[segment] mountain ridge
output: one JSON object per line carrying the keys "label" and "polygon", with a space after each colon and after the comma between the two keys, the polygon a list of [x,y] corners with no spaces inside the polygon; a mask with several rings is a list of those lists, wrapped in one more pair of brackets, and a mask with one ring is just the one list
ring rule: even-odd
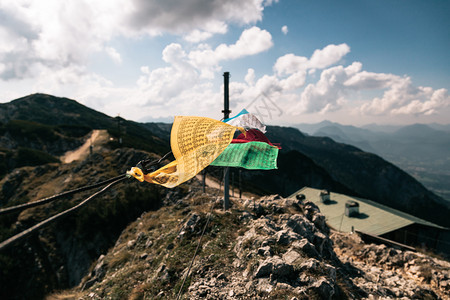
{"label": "mountain ridge", "polygon": [[[427,190],[413,178],[392,164],[385,161],[380,157],[363,151],[356,147],[346,144],[338,143],[331,139],[304,135],[297,129],[290,127],[268,126],[267,136],[274,142],[279,142],[283,145],[280,154],[280,161],[284,161],[284,157],[290,151],[295,151],[290,154],[300,164],[306,163],[307,169],[319,176],[313,177],[305,177],[301,172],[297,172],[295,177],[290,177],[285,174],[295,174],[289,169],[296,166],[283,163],[281,169],[271,172],[245,172],[244,178],[251,184],[268,193],[278,193],[286,197],[304,186],[309,186],[319,188],[333,188],[338,192],[351,194],[373,200],[444,226],[450,226],[450,221],[442,215],[435,215],[435,211],[450,211],[450,204]],[[81,119],[84,126],[99,127],[107,128],[110,135],[123,138],[124,142],[121,146],[126,146],[144,150],[154,149],[159,155],[163,154],[169,140],[169,124],[164,125],[160,123],[146,123],[142,124],[118,118],[112,118],[88,108],[72,100],[41,94],[35,94],[1,105],[0,109],[12,111],[8,116],[20,116],[31,121],[38,119],[45,121],[46,126],[58,123],[50,118],[56,111],[59,122],[80,125]],[[283,187],[269,184],[273,176],[284,177]],[[44,115],[38,117],[29,111],[41,111]],[[120,126],[126,127],[126,133],[120,132]],[[17,107],[21,107],[21,113],[17,114]],[[53,109],[44,109],[48,105]],[[112,146],[118,146],[117,142]],[[29,104],[28,113],[26,108]],[[301,154],[291,154],[297,152]]]}
{"label": "mountain ridge", "polygon": [[[73,215],[43,230],[12,249],[0,254],[0,298],[17,299],[43,298],[57,290],[75,288],[75,299],[88,299],[113,296],[119,299],[130,297],[165,297],[181,286],[181,279],[209,211],[213,212],[212,221],[206,232],[206,243],[200,249],[201,264],[194,265],[196,275],[187,281],[184,293],[195,298],[226,291],[227,295],[245,296],[328,295],[332,297],[358,295],[412,295],[416,292],[436,298],[446,288],[443,284],[434,289],[429,285],[414,286],[415,278],[405,277],[407,289],[400,294],[385,272],[372,273],[383,280],[376,284],[382,291],[373,290],[373,281],[359,276],[350,257],[344,266],[337,261],[323,216],[308,201],[301,203],[296,199],[284,199],[280,196],[269,196],[245,201],[233,200],[235,211],[221,212],[220,191],[206,187],[206,193],[201,192],[201,183],[195,178],[173,189],[167,189],[131,178],[125,186],[111,190]],[[37,166],[16,167],[0,179],[0,203],[2,207],[25,203],[85,185],[99,182],[124,173],[142,159],[158,159],[169,143],[170,124],[151,123],[143,124],[97,114],[113,127],[105,128],[116,139],[82,160],[76,160],[68,164],[41,161]],[[268,136],[274,142],[282,142],[279,160],[279,169],[266,172],[242,170],[244,190],[251,188],[260,192],[288,194],[306,185],[352,194],[356,194],[354,187],[345,180],[346,168],[340,169],[342,173],[330,173],[330,160],[352,161],[353,157],[347,157],[345,153],[356,153],[361,156],[368,155],[368,161],[374,161],[374,157],[353,146],[337,143],[328,138],[308,137],[295,128],[268,127]],[[10,119],[0,128],[9,134],[10,140],[29,147],[43,147],[49,135],[56,141],[71,137],[74,131],[81,142],[86,140],[82,125],[64,127],[31,121]],[[0,218],[0,237],[1,241],[77,203],[90,193],[80,195]],[[359,254],[351,254],[361,257],[383,254],[379,259],[403,263],[414,258],[424,266],[435,266],[432,259],[425,259],[394,250],[358,244]],[[417,272],[417,278],[423,277],[445,283],[445,274],[440,268],[435,273]],[[224,264],[239,280],[235,281],[223,274]],[[222,291],[209,288],[209,282],[224,284]],[[65,102],[64,98],[59,98],[46,95],[46,101]],[[128,130],[120,132],[116,127],[118,122]],[[67,299],[66,295],[50,295],[56,299]],[[221,170],[211,168],[208,177]],[[72,106],[68,119],[77,113]],[[334,150],[339,154],[325,159]],[[97,127],[99,123],[92,119],[90,124]],[[373,272],[359,265],[364,272]],[[124,140],[121,146],[118,141],[119,136]],[[357,283],[353,283],[351,278],[359,278]],[[381,159],[376,161],[388,166]],[[60,122],[69,123],[61,117]],[[84,130],[94,129],[87,126]]]}
{"label": "mountain ridge", "polygon": [[377,127],[371,126],[367,126],[360,128],[328,122],[321,122],[316,124],[296,125],[301,130],[309,130],[314,127],[314,132],[308,131],[311,136],[326,136],[331,138],[337,142],[349,144],[353,145],[365,151],[376,154],[400,167],[435,193],[449,201],[450,201],[450,174],[448,170],[450,169],[450,125],[434,124],[415,124],[399,127],[391,127],[385,131],[380,130],[376,131]]}

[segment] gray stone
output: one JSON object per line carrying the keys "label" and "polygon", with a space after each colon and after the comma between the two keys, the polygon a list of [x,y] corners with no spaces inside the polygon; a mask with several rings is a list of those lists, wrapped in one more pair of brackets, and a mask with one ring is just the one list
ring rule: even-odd
{"label": "gray stone", "polygon": [[293,266],[284,262],[278,255],[273,257],[269,258],[262,262],[256,271],[254,275],[255,278],[266,277],[270,276],[270,275],[274,278],[285,277],[289,276],[294,271]]}
{"label": "gray stone", "polygon": [[145,244],[145,248],[148,248],[152,246],[153,245],[153,241],[149,238],[146,242]]}
{"label": "gray stone", "polygon": [[266,277],[270,275],[272,271],[273,267],[273,262],[269,260],[266,260],[261,263],[257,269],[254,275],[255,278]]}
{"label": "gray stone", "polygon": [[327,280],[323,278],[316,281],[311,285],[310,289],[317,293],[319,295],[320,299],[332,299],[333,296],[335,292],[334,285],[327,281]]}
{"label": "gray stone", "polygon": [[315,248],[314,245],[309,242],[306,238],[304,238],[299,241],[297,241],[293,242],[291,246],[292,248],[300,250],[308,256],[317,258],[320,257],[319,254]]}
{"label": "gray stone", "polygon": [[262,256],[271,256],[273,255],[273,251],[271,250],[270,246],[264,246],[266,247],[262,247],[258,249],[258,254]]}
{"label": "gray stone", "polygon": [[301,258],[301,255],[296,251],[291,249],[284,253],[282,257],[284,261],[288,264],[294,264],[295,262],[296,261]]}
{"label": "gray stone", "polygon": [[277,243],[277,244],[284,245],[288,245],[292,243],[294,241],[301,239],[301,236],[298,234],[290,230],[283,229],[283,230],[278,231],[275,236]]}

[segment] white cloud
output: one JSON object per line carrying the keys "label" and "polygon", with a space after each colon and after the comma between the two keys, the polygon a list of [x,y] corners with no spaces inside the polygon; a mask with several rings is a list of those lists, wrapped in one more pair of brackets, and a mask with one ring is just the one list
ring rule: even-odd
{"label": "white cloud", "polygon": [[245,77],[245,81],[249,86],[254,85],[255,76],[255,72],[254,69],[250,68],[249,68]]}
{"label": "white cloud", "polygon": [[300,97],[300,100],[296,108],[297,113],[312,112],[317,112],[326,113],[324,112],[339,110],[344,102],[344,97],[347,93],[347,91],[343,85],[347,78],[358,72],[359,64],[354,62],[353,64],[345,68],[342,66],[337,66],[324,70],[321,74],[319,81],[315,84],[310,84],[305,88]]}
{"label": "white cloud", "polygon": [[[186,113],[209,114],[212,110],[220,112],[222,91],[213,85],[212,80],[221,69],[224,62],[259,54],[273,47],[272,35],[267,31],[252,25],[262,20],[264,8],[279,1],[273,0],[234,0],[214,1],[194,0],[186,1],[128,0],[95,1],[77,0],[50,0],[42,1],[17,0],[0,2],[0,88],[2,97],[18,94],[13,90],[21,83],[29,92],[44,92],[76,98],[93,107],[114,114],[123,110],[123,116],[136,119],[146,115],[146,107],[156,116],[166,116],[174,111]],[[311,114],[354,109],[359,115],[431,115],[449,107],[450,100],[447,90],[414,86],[410,77],[365,71],[359,62],[345,63],[344,58],[350,51],[350,47],[343,43],[338,45],[332,44],[317,50],[309,57],[289,53],[278,58],[273,65],[273,74],[264,74],[257,78],[258,66],[248,69],[243,81],[230,83],[235,103],[243,104],[263,93],[283,107],[286,120],[299,113]],[[180,35],[177,43],[169,43],[162,52],[163,67],[140,67],[141,73],[134,86],[125,88],[114,86],[112,82],[87,69],[93,54],[104,53],[119,67],[127,53],[119,53],[113,46],[112,39],[118,37],[131,40],[165,33]],[[229,24],[248,27],[235,42],[214,46],[207,44],[200,44],[215,35],[227,33]],[[366,99],[360,95],[369,90],[371,96]],[[282,26],[282,33],[288,34],[288,26]]]}
{"label": "white cloud", "polygon": [[191,32],[196,29],[202,32],[210,32],[210,29],[216,27],[217,22],[224,23],[232,22],[240,25],[249,24],[262,20],[262,14],[264,7],[271,3],[266,3],[262,0],[234,0],[212,1],[197,0],[183,1],[134,0],[133,1],[133,10],[127,19],[127,23],[134,31],[145,32],[154,35],[163,32],[169,32],[177,34],[183,34]]}
{"label": "white cloud", "polygon": [[232,60],[251,55],[254,55],[267,50],[273,46],[272,37],[270,33],[257,27],[253,27],[243,31],[239,39],[236,43],[231,45],[221,44],[213,50],[207,45],[200,45],[198,49],[194,50],[189,53],[189,59],[193,66],[200,70],[203,77],[208,78],[212,78],[214,73],[220,69],[218,65],[220,61],[228,60]]}
{"label": "white cloud", "polygon": [[111,47],[105,47],[105,51],[115,63],[119,64],[122,63],[122,59],[120,53],[117,52],[117,50]]}
{"label": "white cloud", "polygon": [[273,46],[272,37],[270,33],[257,27],[252,27],[252,28],[244,30],[239,39],[235,44],[229,46],[224,44],[219,45],[215,50],[215,54],[218,60],[223,60],[236,59],[245,56],[253,55],[267,50]]}
{"label": "white cloud", "polygon": [[291,53],[278,58],[274,66],[274,69],[278,75],[290,75],[299,72],[305,73],[307,70],[322,69],[328,67],[338,62],[350,51],[350,47],[346,44],[334,45],[332,44],[327,46],[322,49],[315,50],[311,57],[309,59],[305,57],[301,56],[297,56]]}
{"label": "white cloud", "polygon": [[308,61],[307,57],[297,56],[291,53],[278,58],[274,66],[274,69],[276,73],[280,76],[293,74],[297,72],[305,72],[308,67]]}
{"label": "white cloud", "polygon": [[110,48],[103,46],[106,41],[120,32],[119,24],[127,6],[125,0],[105,1],[92,3],[70,0],[62,2],[57,0],[37,1],[19,1],[4,2],[0,7],[0,16],[8,16],[0,21],[0,45],[9,45],[9,47],[0,46],[0,61],[7,62],[6,67],[0,75],[0,79],[28,78],[40,75],[33,72],[43,66],[58,70],[73,64],[78,65],[85,65],[92,52],[105,51],[117,59],[117,55],[112,52]]}
{"label": "white cloud", "polygon": [[63,2],[56,0],[36,1],[19,0],[15,1],[3,1],[0,5],[0,61],[2,65],[0,80],[31,78],[40,75],[33,72],[42,65],[58,70],[73,64],[81,66],[87,64],[93,52],[104,52],[117,63],[121,63],[121,56],[116,50],[105,45],[114,37],[122,36],[129,37],[136,37],[143,34],[157,35],[166,32],[183,35],[187,41],[198,42],[209,38],[214,34],[223,34],[227,32],[227,24],[231,22],[240,25],[251,24],[261,20],[264,7],[272,3],[261,0],[234,0],[214,1],[192,0],[188,1],[124,0],[96,1],[68,0]]}
{"label": "white cloud", "polygon": [[321,69],[334,64],[340,61],[344,56],[350,52],[350,48],[347,44],[343,44],[337,45],[331,44],[319,50],[315,50],[309,61],[309,68],[317,68]]}
{"label": "white cloud", "polygon": [[384,92],[382,97],[376,97],[369,102],[366,103],[361,106],[360,111],[365,114],[372,115],[376,115],[391,114],[395,115],[404,114],[411,114],[418,115],[422,114],[427,115],[436,113],[440,109],[450,106],[450,98],[446,89],[441,89],[435,90],[429,87],[414,87],[409,77],[405,77],[393,76],[393,80],[390,82],[389,89]]}
{"label": "white cloud", "polygon": [[197,43],[206,40],[210,38],[215,34],[224,34],[228,31],[228,27],[225,22],[215,21],[211,21],[208,27],[208,30],[204,30],[196,29],[193,30],[188,34],[184,37],[185,40],[192,43]]}
{"label": "white cloud", "polygon": [[[376,89],[383,89],[388,87],[391,83],[396,81],[399,77],[393,74],[377,73],[370,72],[364,71],[360,71],[362,72],[358,72],[343,83],[345,86],[353,88],[357,90]],[[359,69],[363,66],[361,65]]]}

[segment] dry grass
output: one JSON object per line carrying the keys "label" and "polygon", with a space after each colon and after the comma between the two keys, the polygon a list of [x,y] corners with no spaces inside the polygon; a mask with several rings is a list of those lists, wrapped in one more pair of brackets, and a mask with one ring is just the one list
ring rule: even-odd
{"label": "dry grass", "polygon": [[79,299],[82,295],[83,294],[79,292],[75,292],[69,291],[71,292],[59,292],[46,296],[45,300],[72,300]]}
{"label": "dry grass", "polygon": [[126,250],[123,250],[116,253],[109,259],[108,264],[111,269],[114,269],[124,264],[129,261],[132,256],[131,253]]}

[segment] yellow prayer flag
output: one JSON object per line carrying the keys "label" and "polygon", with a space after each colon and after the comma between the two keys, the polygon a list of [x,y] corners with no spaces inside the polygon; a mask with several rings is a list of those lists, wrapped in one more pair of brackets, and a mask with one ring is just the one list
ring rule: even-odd
{"label": "yellow prayer flag", "polygon": [[171,137],[171,147],[175,160],[167,165],[149,174],[145,174],[138,168],[133,168],[128,172],[137,179],[141,181],[146,181],[159,184],[169,188],[174,187],[192,178],[217,158],[231,142],[235,131],[237,127],[212,119],[204,117],[198,117],[176,116],[172,126]]}

